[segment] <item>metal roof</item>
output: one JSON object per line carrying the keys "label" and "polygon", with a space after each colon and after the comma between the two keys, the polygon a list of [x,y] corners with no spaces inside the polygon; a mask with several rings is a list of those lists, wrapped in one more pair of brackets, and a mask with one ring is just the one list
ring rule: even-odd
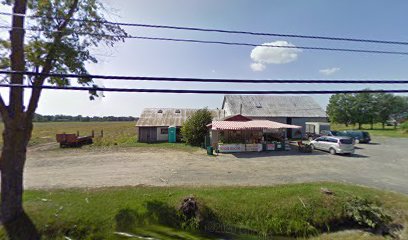
{"label": "metal roof", "polygon": [[212,124],[206,126],[211,126],[212,131],[213,130],[252,130],[273,129],[283,129],[292,128],[296,129],[301,128],[301,126],[285,124],[277,122],[266,120],[253,120],[251,121],[213,121]]}
{"label": "metal roof", "polygon": [[[135,126],[142,127],[168,126],[178,126],[178,127],[182,126],[185,121],[195,113],[198,109],[172,108],[145,108]],[[217,110],[208,110],[213,113],[214,119],[218,119],[219,114]]]}
{"label": "metal roof", "polygon": [[[326,117],[325,111],[316,103],[312,97],[308,96],[285,96],[263,95],[225,95],[222,108],[226,110],[226,115],[231,115],[240,114],[250,117]],[[242,112],[240,112],[241,105],[242,103]]]}

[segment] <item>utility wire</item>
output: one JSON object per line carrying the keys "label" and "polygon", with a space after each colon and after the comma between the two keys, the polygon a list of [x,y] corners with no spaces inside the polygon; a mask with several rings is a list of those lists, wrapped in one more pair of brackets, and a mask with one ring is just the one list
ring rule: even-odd
{"label": "utility wire", "polygon": [[[360,53],[384,54],[401,55],[408,55],[408,52],[394,51],[371,50],[361,49],[338,48],[318,47],[296,46],[286,46],[265,44],[259,45],[259,44],[236,42],[215,41],[207,40],[203,40],[180,38],[176,38],[154,37],[141,36],[121,35],[116,35],[98,34],[79,32],[72,32],[79,35],[100,37],[121,38],[131,39],[150,40],[164,41],[181,42],[196,43],[205,44],[209,44],[228,45],[232,46],[267,47],[276,48],[293,49],[310,50],[333,51],[345,52]],[[0,26],[0,28],[15,29],[22,29],[20,28],[14,27]],[[35,29],[26,28],[23,30],[38,31],[43,31]],[[53,32],[59,32],[58,30]]]}
{"label": "utility wire", "polygon": [[166,93],[189,94],[280,94],[278,95],[287,94],[294,94],[298,95],[303,94],[320,94],[357,93],[407,93],[408,89],[400,90],[334,90],[312,91],[268,91],[228,90],[200,90],[192,89],[188,90],[172,89],[146,89],[124,88],[120,88],[92,87],[76,87],[68,86],[70,87],[54,86],[46,85],[42,86],[38,86],[18,84],[0,84],[0,87],[23,88],[36,88],[56,90],[90,91],[117,92],[125,92],[130,93],[134,92],[153,93]]}
{"label": "utility wire", "polygon": [[298,79],[273,79],[275,80],[267,79],[230,79],[208,78],[198,78],[176,77],[160,77],[138,76],[128,76],[106,75],[94,75],[90,74],[88,75],[70,74],[48,73],[47,74],[43,73],[31,72],[27,71],[21,72],[0,70],[0,74],[16,74],[32,76],[57,77],[60,78],[89,78],[94,79],[115,80],[138,81],[149,81],[182,82],[214,83],[238,83],[261,84],[265,84],[267,83],[272,84],[277,83],[298,84],[302,83],[307,84],[408,84],[408,80],[346,80],[342,79],[334,80],[327,80],[305,79],[300,80]]}
{"label": "utility wire", "polygon": [[[221,29],[203,28],[189,27],[180,26],[162,25],[144,24],[136,23],[130,23],[107,21],[102,21],[82,19],[72,19],[72,21],[83,22],[89,22],[107,24],[122,26],[136,27],[153,28],[161,29],[182,30],[193,31],[208,32],[212,32],[234,34],[239,34],[261,36],[285,37],[292,38],[316,39],[325,40],[342,41],[357,42],[372,43],[383,44],[404,45],[408,45],[408,42],[400,41],[381,40],[367,39],[353,38],[333,37],[310,35],[287,34],[258,32],[246,31],[229,30]],[[4,12],[0,12],[0,15],[13,16],[24,16],[30,18],[48,18],[50,17],[16,14]],[[50,19],[60,19],[62,18],[54,17]]]}

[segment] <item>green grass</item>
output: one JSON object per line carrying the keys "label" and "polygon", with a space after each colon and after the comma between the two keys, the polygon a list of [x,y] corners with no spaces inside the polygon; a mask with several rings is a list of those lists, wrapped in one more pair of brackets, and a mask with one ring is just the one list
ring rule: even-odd
{"label": "green grass", "polygon": [[[179,143],[158,143],[150,144],[137,142],[135,122],[48,122],[44,123],[34,123],[34,127],[31,140],[29,144],[31,146],[35,146],[41,144],[52,143],[56,143],[56,134],[61,133],[73,133],[75,134],[79,131],[80,136],[84,136],[91,135],[93,129],[95,133],[94,143],[90,147],[109,147],[113,146],[124,147],[140,147],[172,149],[190,151],[196,151],[198,147],[192,147],[188,145]],[[3,131],[3,123],[0,126],[0,131]],[[101,131],[103,131],[103,137],[101,137]],[[2,138],[0,138],[0,145],[2,142]]]}
{"label": "green grass", "polygon": [[[252,232],[252,236],[235,236],[235,239],[258,239],[254,236],[268,235],[287,236],[315,236],[323,231],[328,231],[331,223],[344,220],[343,205],[350,199],[355,196],[368,199],[382,206],[393,218],[396,223],[406,224],[408,220],[408,196],[355,186],[331,183],[310,183],[308,184],[294,184],[269,187],[132,187],[71,190],[29,190],[24,193],[24,205],[27,213],[45,239],[61,239],[65,236],[75,239],[123,239],[113,233],[118,230],[139,235],[155,237],[161,239],[210,239],[213,238],[195,230],[182,230],[178,224],[175,213],[183,198],[192,195],[196,197],[201,205],[207,207],[207,214],[202,216],[208,220],[207,225],[237,233],[241,232]],[[322,235],[314,239],[352,239],[362,233],[350,233],[339,237],[335,234]],[[365,234],[364,240],[385,239],[380,236]],[[331,196],[321,193],[320,187],[328,188],[335,193]],[[0,229],[0,239],[6,238],[4,229]],[[217,223],[212,225],[208,223]]]}
{"label": "green grass", "polygon": [[[408,131],[402,129],[398,127],[396,130],[393,126],[385,126],[385,129],[382,129],[382,125],[380,124],[374,124],[373,128],[371,131],[371,126],[368,124],[364,124],[366,125],[363,125],[361,130],[363,130],[369,132],[371,136],[375,136],[394,137],[407,138],[408,136]],[[331,123],[331,129],[334,130],[358,130],[358,126],[356,125],[357,126],[350,125],[347,127],[343,124],[339,124]]]}

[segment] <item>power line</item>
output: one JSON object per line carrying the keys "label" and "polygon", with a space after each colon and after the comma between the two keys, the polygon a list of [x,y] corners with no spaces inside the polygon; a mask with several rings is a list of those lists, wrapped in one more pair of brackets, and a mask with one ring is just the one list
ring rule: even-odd
{"label": "power line", "polygon": [[[374,43],[383,44],[404,45],[408,45],[408,42],[400,41],[381,40],[369,39],[351,38],[337,37],[333,37],[310,35],[288,34],[259,32],[245,31],[230,30],[220,29],[204,28],[190,27],[179,26],[165,25],[143,24],[139,23],[130,23],[107,21],[102,21],[82,19],[72,19],[72,21],[83,22],[89,22],[122,26],[136,27],[153,28],[165,29],[178,30],[197,31],[204,32],[212,32],[234,34],[239,34],[261,36],[285,37],[292,38],[317,39],[323,40],[344,41],[355,42]],[[24,16],[30,18],[49,18],[42,16],[31,16],[19,14],[8,13],[4,12],[0,12],[0,15],[13,16]],[[60,19],[62,18],[54,17],[50,19]]]}
{"label": "power line", "polygon": [[238,83],[261,84],[273,84],[277,83],[298,84],[302,83],[305,84],[408,84],[408,80],[346,80],[342,79],[334,80],[327,80],[305,79],[300,80],[298,79],[233,79],[208,78],[198,78],[176,77],[161,77],[139,76],[128,76],[106,75],[94,75],[90,74],[88,75],[70,74],[48,73],[47,74],[43,73],[30,72],[28,71],[22,72],[8,71],[0,70],[0,74],[16,74],[32,76],[54,77],[65,78],[90,78],[94,79],[115,80],[138,81],[149,81],[182,82],[211,83]]}
{"label": "power line", "polygon": [[143,93],[166,93],[189,94],[258,94],[275,94],[279,95],[286,94],[293,94],[297,95],[306,94],[320,94],[357,93],[407,93],[408,89],[400,90],[334,90],[312,91],[265,91],[231,90],[200,90],[192,89],[188,90],[172,89],[146,89],[124,88],[120,88],[92,87],[71,87],[51,86],[47,85],[43,86],[37,86],[18,84],[0,84],[0,87],[25,88],[36,88],[56,90],[88,91],[118,92],[123,92],[132,93],[136,92]]}
{"label": "power line", "polygon": [[[78,32],[72,32],[79,35],[92,36],[103,37],[131,39],[150,40],[162,41],[181,42],[195,43],[206,44],[212,44],[225,45],[236,46],[259,47],[281,48],[288,49],[315,50],[328,51],[348,52],[357,53],[387,54],[398,55],[408,55],[408,52],[394,51],[371,50],[361,49],[337,48],[319,47],[297,46],[287,46],[263,44],[262,45],[250,43],[234,42],[216,41],[179,38],[155,37],[140,36],[122,35],[118,35],[98,34]],[[15,29],[21,29],[21,28],[2,26],[0,28]],[[43,32],[40,30],[27,28],[24,30],[37,31]],[[57,30],[53,32],[58,32]]]}

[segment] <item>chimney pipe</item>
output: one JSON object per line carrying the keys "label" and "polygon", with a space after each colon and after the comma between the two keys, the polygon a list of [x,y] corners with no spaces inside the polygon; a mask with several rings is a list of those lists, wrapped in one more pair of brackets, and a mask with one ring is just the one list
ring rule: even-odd
{"label": "chimney pipe", "polygon": [[242,115],[242,104],[240,104],[240,115]]}

